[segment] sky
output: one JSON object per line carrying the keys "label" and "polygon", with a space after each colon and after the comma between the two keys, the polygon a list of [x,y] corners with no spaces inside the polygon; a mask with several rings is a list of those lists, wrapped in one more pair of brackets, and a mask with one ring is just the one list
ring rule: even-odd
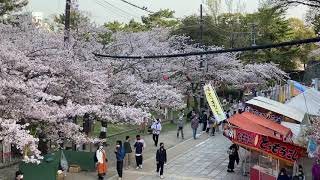
{"label": "sky", "polygon": [[[148,13],[142,10],[138,9],[126,4],[119,0],[78,0],[79,9],[88,13],[93,20],[98,24],[103,24],[104,22],[108,22],[116,20],[122,22],[127,22],[133,18],[139,20],[142,15],[147,15]],[[152,11],[156,11],[162,9],[168,8],[175,11],[175,17],[180,18],[190,15],[195,14],[199,14],[199,7],[203,0],[126,0],[142,7],[144,6]],[[25,11],[42,12],[44,13],[45,18],[49,17],[55,14],[63,13],[65,6],[65,0],[29,0],[29,5],[24,9]],[[248,13],[255,12],[259,5],[259,0],[240,0],[246,4],[244,11]],[[297,17],[303,19],[307,7],[299,7],[293,8],[288,11],[288,17]],[[222,7],[222,11],[225,11],[226,7]],[[236,2],[239,0],[235,0]]]}

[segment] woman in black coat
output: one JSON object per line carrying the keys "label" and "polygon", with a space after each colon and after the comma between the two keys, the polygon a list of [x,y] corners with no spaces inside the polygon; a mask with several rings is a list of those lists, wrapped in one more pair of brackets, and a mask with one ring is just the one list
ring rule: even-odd
{"label": "woman in black coat", "polygon": [[228,151],[229,157],[229,161],[228,168],[227,172],[234,172],[234,167],[236,161],[238,165],[239,164],[239,160],[238,147],[236,144],[232,144],[229,148]]}
{"label": "woman in black coat", "polygon": [[285,167],[284,169],[283,167],[280,171],[279,176],[278,174],[277,180],[290,180],[289,176],[287,175]]}

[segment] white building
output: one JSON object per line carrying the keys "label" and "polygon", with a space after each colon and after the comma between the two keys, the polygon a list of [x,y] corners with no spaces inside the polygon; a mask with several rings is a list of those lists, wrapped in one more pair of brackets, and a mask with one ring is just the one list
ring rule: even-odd
{"label": "white building", "polygon": [[18,23],[31,23],[37,26],[38,27],[42,27],[44,25],[43,18],[43,13],[41,12],[27,12],[23,13],[15,14],[8,16],[8,19],[10,19],[10,21]]}

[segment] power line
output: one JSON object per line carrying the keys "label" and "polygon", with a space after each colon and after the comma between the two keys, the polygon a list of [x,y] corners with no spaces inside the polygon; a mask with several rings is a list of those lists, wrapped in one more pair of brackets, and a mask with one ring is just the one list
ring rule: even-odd
{"label": "power line", "polygon": [[101,0],[104,2],[114,8],[117,9],[125,14],[139,18],[140,18],[140,17],[130,13],[124,10],[123,10],[120,8],[110,3],[106,0]]}
{"label": "power line", "polygon": [[120,0],[110,0],[109,2],[111,1],[111,3],[117,6],[122,8],[124,10],[133,14],[135,14],[135,15],[140,17],[141,19],[141,10],[139,13],[137,9],[128,4],[123,5],[123,2],[119,1]]}
{"label": "power line", "polygon": [[154,13],[154,12],[147,9],[147,7],[141,7],[132,3],[125,0],[120,0],[123,2],[137,8],[150,13]]}
{"label": "power line", "polygon": [[[126,16],[132,16],[137,18],[141,18],[139,17],[124,10],[123,10],[120,8],[110,3],[105,0],[95,0],[96,3],[105,8],[114,12],[117,12],[113,10],[115,9],[122,13],[123,14],[116,13],[119,15],[125,18],[127,18]],[[112,7],[110,8],[106,7],[106,5]],[[124,14],[125,16],[123,16]]]}
{"label": "power line", "polygon": [[289,46],[304,44],[319,42],[320,42],[320,37],[316,37],[318,38],[314,38],[306,39],[289,41],[275,44],[271,44],[254,46],[239,48],[224,49],[218,50],[207,51],[199,52],[179,53],[177,54],[157,55],[147,56],[136,56],[112,55],[108,55],[93,53],[95,56],[100,57],[104,57],[120,59],[148,59],[165,58],[184,57],[201,55],[210,54],[217,54],[235,52],[239,52],[257,50],[265,49],[278,48],[282,47]]}
{"label": "power line", "polygon": [[[110,10],[110,8],[105,5],[101,2],[97,0],[95,0],[95,3],[106,9]],[[115,12],[115,13],[124,18],[127,18],[127,16],[124,16],[124,15],[114,11],[111,9],[111,11]]]}

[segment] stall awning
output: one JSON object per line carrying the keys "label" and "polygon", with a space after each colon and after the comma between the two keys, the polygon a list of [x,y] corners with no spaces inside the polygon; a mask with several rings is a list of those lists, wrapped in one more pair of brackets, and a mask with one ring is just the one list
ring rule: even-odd
{"label": "stall awning", "polygon": [[252,113],[248,112],[245,112],[241,114],[241,115],[248,119],[249,119],[255,123],[264,127],[268,129],[270,129],[276,132],[285,137],[292,136],[292,133],[290,129],[284,126],[267,119],[264,118],[260,116],[258,116]]}
{"label": "stall awning", "polygon": [[228,121],[229,123],[247,131],[253,132],[278,139],[280,137],[276,137],[273,131],[258,124],[242,115],[243,114],[236,114],[232,116],[228,119]]}
{"label": "stall awning", "polygon": [[252,105],[268,110],[279,114],[287,117],[296,121],[300,123],[304,120],[305,116],[305,113],[302,111],[293,107],[289,106],[273,100],[263,97],[259,97],[261,96],[257,97],[256,97],[246,102],[246,104]]}
{"label": "stall awning", "polygon": [[243,147],[266,154],[271,155],[271,156],[289,163],[293,163],[302,157],[305,156],[306,149],[295,144],[283,141],[282,140],[267,136],[257,133],[254,130],[253,132],[249,131],[239,128],[228,128],[230,129],[225,129],[224,134],[227,137],[234,143],[235,143]]}
{"label": "stall awning", "polygon": [[293,123],[285,122],[281,122],[281,125],[286,126],[284,127],[290,128],[293,134],[293,140],[295,141],[298,137],[301,131],[301,126],[302,125]]}
{"label": "stall awning", "polygon": [[302,93],[295,97],[294,97],[285,104],[288,105],[288,106],[296,108],[310,115],[316,116],[320,116],[320,92],[315,89],[311,88],[309,89],[308,89]]}

